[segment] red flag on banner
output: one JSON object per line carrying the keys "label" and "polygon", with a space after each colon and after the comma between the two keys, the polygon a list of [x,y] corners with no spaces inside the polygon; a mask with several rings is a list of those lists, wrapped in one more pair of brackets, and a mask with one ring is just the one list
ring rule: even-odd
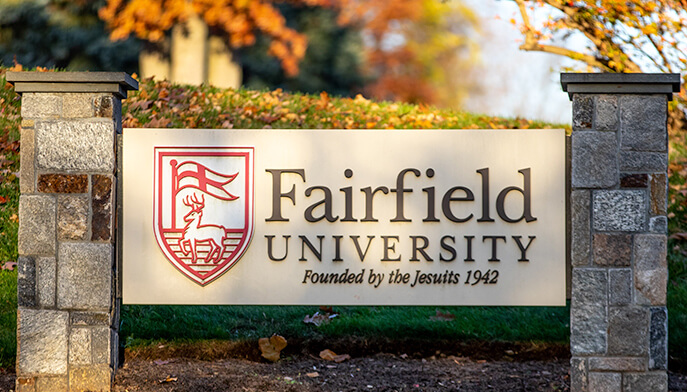
{"label": "red flag on banner", "polygon": [[229,201],[238,199],[238,196],[233,195],[227,191],[224,187],[235,179],[238,173],[227,175],[216,172],[196,162],[186,161],[173,168],[173,177],[173,183],[176,187],[175,195],[181,190],[187,188],[191,188],[198,189],[206,193],[219,199]]}

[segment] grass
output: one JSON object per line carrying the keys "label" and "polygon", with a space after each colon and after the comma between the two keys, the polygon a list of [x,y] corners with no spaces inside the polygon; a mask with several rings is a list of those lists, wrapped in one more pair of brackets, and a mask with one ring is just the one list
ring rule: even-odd
{"label": "grass", "polygon": [[669,276],[667,298],[669,322],[669,355],[671,363],[671,368],[684,372],[687,371],[687,328],[684,327],[687,325],[687,247],[684,243],[680,244],[672,240],[669,244],[668,262]]}
{"label": "grass", "polygon": [[16,271],[8,271],[0,270],[0,368],[14,366],[16,351],[16,325],[17,297],[16,293],[17,287],[17,275]]}
{"label": "grass", "polygon": [[[318,311],[318,307],[306,306],[152,306],[131,305],[122,307],[122,337],[130,348],[161,339],[170,341],[179,340],[225,339],[236,340],[252,340],[277,333],[287,338],[334,338],[352,336],[367,338],[387,338],[404,339],[409,338],[514,341],[538,341],[566,343],[569,336],[569,307],[341,307],[333,309],[338,315],[329,322],[318,327],[303,322],[304,317]],[[451,316],[441,321],[431,321],[438,311]]]}

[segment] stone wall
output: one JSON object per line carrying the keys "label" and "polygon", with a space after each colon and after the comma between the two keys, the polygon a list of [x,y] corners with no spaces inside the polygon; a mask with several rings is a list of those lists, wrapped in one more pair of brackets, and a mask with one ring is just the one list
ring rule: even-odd
{"label": "stone wall", "polygon": [[117,292],[115,263],[116,149],[117,134],[121,132],[121,100],[127,89],[136,88],[137,83],[125,74],[19,73],[8,73],[7,78],[22,95],[22,104],[18,263],[18,317],[17,392],[109,391],[117,365],[118,353],[119,296]]}
{"label": "stone wall", "polygon": [[674,87],[679,88],[679,74],[666,81],[664,75],[657,76],[658,80],[640,79],[631,75],[598,75],[562,74],[562,80],[573,101],[571,187],[571,213],[572,235],[571,245],[572,281],[571,316],[571,391],[667,391],[667,321],[666,298],[667,276],[666,252],[667,242],[667,173],[668,151],[667,128],[667,104]]}

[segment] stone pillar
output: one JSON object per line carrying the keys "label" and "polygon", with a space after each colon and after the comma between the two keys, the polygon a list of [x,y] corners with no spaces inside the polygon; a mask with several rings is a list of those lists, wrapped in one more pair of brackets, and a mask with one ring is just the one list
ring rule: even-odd
{"label": "stone pillar", "polygon": [[571,215],[572,225],[571,258],[572,268],[571,327],[571,392],[615,391],[667,391],[667,320],[666,299],[667,277],[667,165],[668,161],[667,118],[667,103],[680,88],[680,74],[561,74],[561,83],[573,102],[571,185]]}
{"label": "stone pillar", "polygon": [[137,89],[137,82],[124,73],[8,72],[7,79],[22,97],[18,263],[17,392],[110,391],[118,357],[119,298],[115,255],[116,168],[117,135],[121,133],[121,99],[126,97],[126,90]]}

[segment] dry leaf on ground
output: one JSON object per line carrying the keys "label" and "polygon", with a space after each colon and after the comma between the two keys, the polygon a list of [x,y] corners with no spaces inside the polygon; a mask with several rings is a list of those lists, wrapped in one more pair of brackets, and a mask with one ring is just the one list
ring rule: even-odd
{"label": "dry leaf on ground", "polygon": [[435,316],[431,316],[430,319],[432,321],[451,321],[455,319],[455,315],[452,314],[447,312],[448,313],[441,312],[440,310],[436,310],[436,314]]}
{"label": "dry leaf on ground", "polygon": [[319,377],[319,373],[317,372],[312,372],[310,373],[306,373],[306,377],[307,376],[311,378],[314,378]]}
{"label": "dry leaf on ground", "polygon": [[14,262],[8,261],[9,262],[5,262],[1,267],[0,265],[0,270],[7,270],[12,271],[16,268],[17,264],[18,263]]}
{"label": "dry leaf on ground", "polygon": [[169,376],[167,378],[160,380],[158,380],[158,383],[162,384],[167,383],[175,382],[179,379],[177,377],[173,377]]}
{"label": "dry leaf on ground", "polygon": [[675,233],[670,236],[669,235],[669,239],[686,240],[687,240],[687,233]]}
{"label": "dry leaf on ground", "polygon": [[287,345],[286,339],[278,335],[274,335],[269,338],[260,338],[258,343],[263,357],[268,360],[272,362],[277,362],[280,358],[280,353]]}
{"label": "dry leaf on ground", "polygon": [[321,325],[327,323],[332,319],[338,316],[338,314],[330,314],[326,313],[322,314],[319,312],[317,312],[311,316],[307,315],[305,317],[303,321],[303,322],[307,324],[310,323],[315,325],[319,327]]}
{"label": "dry leaf on ground", "polygon": [[332,361],[338,363],[344,362],[345,361],[351,358],[350,355],[346,354],[338,355],[332,351],[328,349],[324,349],[326,350],[321,351],[319,355],[320,357],[321,358],[327,361]]}

